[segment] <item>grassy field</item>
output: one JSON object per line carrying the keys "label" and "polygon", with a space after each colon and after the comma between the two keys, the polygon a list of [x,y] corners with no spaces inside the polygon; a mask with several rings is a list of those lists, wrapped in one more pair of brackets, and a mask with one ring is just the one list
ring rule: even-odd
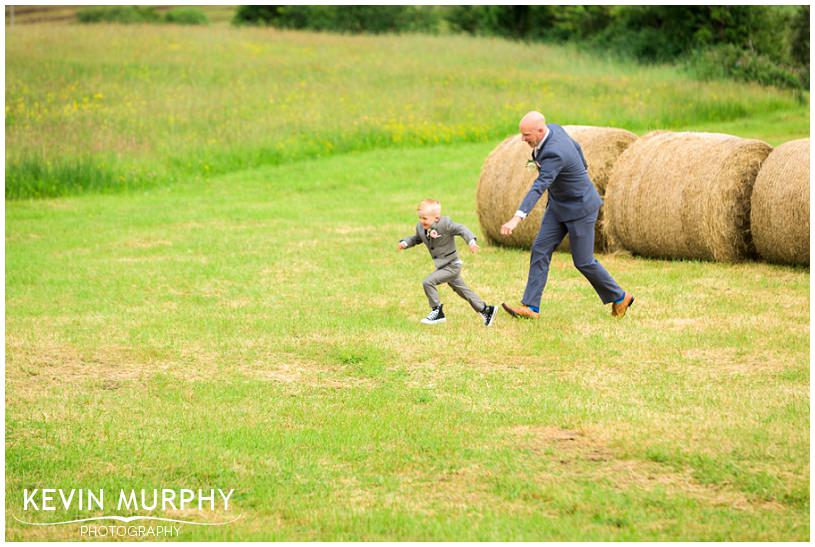
{"label": "grassy field", "polygon": [[[79,539],[76,525],[37,527],[19,524],[23,488],[235,488],[233,510],[212,520],[241,519],[225,527],[181,526],[183,540],[809,540],[809,270],[758,263],[728,264],[650,260],[617,253],[599,259],[638,302],[623,320],[614,320],[565,254],[556,254],[538,323],[517,322],[502,314],[491,329],[446,287],[441,290],[449,322],[433,329],[417,323],[427,312],[421,281],[433,267],[424,249],[396,252],[397,240],[413,231],[417,201],[435,196],[451,216],[480,234],[475,212],[475,186],[484,158],[524,111],[539,105],[555,122],[732,132],[777,143],[809,134],[809,108],[782,92],[728,83],[700,85],[669,69],[614,65],[561,49],[468,38],[344,37],[229,28],[199,29],[54,27],[53,31],[33,26],[7,34],[7,185],[33,168],[60,186],[76,165],[90,173],[109,160],[110,181],[154,171],[154,181],[131,191],[6,201],[6,539]],[[478,255],[465,255],[465,279],[487,302],[518,301],[525,285],[528,252],[484,246]],[[59,511],[31,518],[52,521],[87,515]]]}
{"label": "grassy field", "polygon": [[[475,229],[474,182],[490,145],[475,144],[388,152],[375,151],[254,170],[137,194],[7,203],[6,282],[7,538],[71,538],[76,530],[27,528],[11,520],[23,487],[41,483],[116,488],[233,486],[241,521],[224,528],[182,527],[182,539],[442,539],[545,540],[565,539],[802,540],[809,538],[809,271],[755,263],[736,265],[648,260],[622,255],[602,257],[605,265],[639,300],[625,320],[613,320],[565,255],[557,254],[539,323],[515,322],[503,314],[488,331],[465,303],[443,289],[449,323],[434,329],[417,323],[427,310],[420,282],[432,266],[422,248],[399,253],[392,247],[414,226],[414,201],[427,194],[440,198],[451,215]],[[487,246],[465,262],[466,279],[488,302],[517,301],[523,289],[528,254]]]}
{"label": "grassy field", "polygon": [[772,145],[809,132],[808,96],[803,102],[787,92],[729,82],[699,83],[671,67],[646,67],[590,57],[570,49],[460,36],[350,36],[289,32],[258,28],[233,28],[224,23],[201,28],[145,26],[20,25],[8,30],[6,40],[6,197],[14,198],[153,185],[311,157],[376,148],[469,142],[493,142],[516,130],[519,113],[535,106],[560,123],[618,126],[640,133],[653,129],[737,130],[740,136],[767,138]]}

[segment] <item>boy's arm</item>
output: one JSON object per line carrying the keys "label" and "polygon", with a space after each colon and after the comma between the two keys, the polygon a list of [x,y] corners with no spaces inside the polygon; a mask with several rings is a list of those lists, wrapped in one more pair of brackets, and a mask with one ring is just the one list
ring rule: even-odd
{"label": "boy's arm", "polygon": [[454,221],[450,220],[450,228],[451,233],[458,235],[469,245],[473,245],[475,243],[476,237],[467,227],[462,224],[455,223]]}
{"label": "boy's arm", "polygon": [[400,240],[400,244],[405,242],[405,245],[401,248],[408,248],[420,244],[421,240],[418,234],[413,234],[412,236],[406,237]]}

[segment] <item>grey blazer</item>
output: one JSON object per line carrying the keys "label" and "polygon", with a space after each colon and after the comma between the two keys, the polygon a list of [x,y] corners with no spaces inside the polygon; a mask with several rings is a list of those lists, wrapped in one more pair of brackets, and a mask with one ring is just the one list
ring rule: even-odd
{"label": "grey blazer", "polygon": [[552,213],[561,222],[571,221],[595,213],[603,202],[588,175],[587,164],[580,145],[569,136],[562,127],[556,124],[546,124],[550,133],[537,155],[532,158],[538,167],[539,174],[518,209],[528,215],[545,190],[548,190],[547,214]]}
{"label": "grey blazer", "polygon": [[459,235],[468,243],[476,238],[474,234],[462,224],[456,223],[446,216],[442,216],[437,222],[432,225],[429,231],[435,231],[439,237],[428,236],[420,222],[416,224],[416,234],[400,240],[406,243],[408,249],[423,242],[428,249],[434,262],[436,269],[441,268],[459,259],[455,242],[455,236]]}

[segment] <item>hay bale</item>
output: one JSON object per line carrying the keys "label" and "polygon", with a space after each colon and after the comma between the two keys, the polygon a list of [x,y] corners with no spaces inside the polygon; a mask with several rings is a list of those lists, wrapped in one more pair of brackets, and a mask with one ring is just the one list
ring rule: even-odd
{"label": "hay bale", "polygon": [[600,195],[604,196],[613,167],[619,157],[638,137],[633,133],[622,129],[590,126],[567,125],[562,127],[572,138],[579,143],[589,166],[588,169],[589,175]]}
{"label": "hay bale", "polygon": [[651,133],[639,139],[621,155],[613,170],[606,193],[605,212],[609,237],[634,253],[650,257],[703,259],[733,262],[745,259],[754,254],[750,232],[750,196],[760,166],[772,149],[765,143],[721,134],[689,132],[677,133],[660,131]]}
{"label": "hay bale", "polygon": [[522,199],[537,176],[534,167],[527,164],[531,156],[531,150],[521,139],[521,135],[514,135],[507,138],[490,153],[484,163],[476,191],[477,213],[483,234],[493,243],[509,246],[529,248],[536,235],[547,200],[547,195],[542,196],[527,219],[519,224],[511,236],[500,236],[500,226],[512,217]]}
{"label": "hay bale", "polygon": [[[500,235],[500,226],[512,217],[539,173],[534,165],[526,165],[531,156],[531,148],[521,140],[521,135],[514,135],[507,138],[490,153],[483,166],[477,190],[477,210],[482,231],[488,241],[507,246],[530,248],[538,232],[548,197],[548,192],[544,194],[528,216],[509,237]],[[621,129],[584,126],[563,126],[567,133],[581,145],[587,162],[589,175],[601,196],[603,196],[614,164],[620,155],[637,137],[632,133]],[[605,252],[608,247],[602,225],[602,207],[596,229],[595,251]],[[558,249],[568,251],[568,237]]]}
{"label": "hay bale", "polygon": [[758,255],[768,261],[792,264],[809,265],[809,182],[810,140],[806,138],[785,143],[772,151],[762,165],[755,182],[751,202],[751,232]]}
{"label": "hay bale", "polygon": [[[613,167],[620,156],[638,137],[633,133],[622,129],[585,126],[563,126],[571,137],[580,144],[587,162],[589,175],[601,197],[604,198]],[[620,248],[615,242],[607,238],[606,219],[603,206],[601,206],[595,228],[595,250],[601,253],[612,252]],[[568,250],[568,235],[562,246],[564,250]]]}

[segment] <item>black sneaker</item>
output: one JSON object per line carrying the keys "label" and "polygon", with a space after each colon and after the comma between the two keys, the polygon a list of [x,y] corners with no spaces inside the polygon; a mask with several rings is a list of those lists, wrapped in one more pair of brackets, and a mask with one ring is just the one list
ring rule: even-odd
{"label": "black sneaker", "polygon": [[494,321],[496,314],[496,310],[494,306],[486,305],[483,311],[479,312],[483,319],[484,325],[485,327],[489,327]]}
{"label": "black sneaker", "polygon": [[445,316],[443,312],[443,304],[441,304],[437,307],[432,309],[426,318],[422,319],[420,323],[427,324],[434,324],[446,322]]}

